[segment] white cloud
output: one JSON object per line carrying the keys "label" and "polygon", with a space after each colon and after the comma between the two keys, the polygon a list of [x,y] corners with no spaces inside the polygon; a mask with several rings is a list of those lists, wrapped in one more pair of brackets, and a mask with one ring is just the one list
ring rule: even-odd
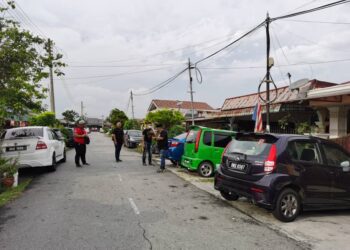
{"label": "white cloud", "polygon": [[[64,52],[69,65],[109,65],[176,64],[164,70],[105,78],[69,80],[71,78],[116,74],[159,68],[155,67],[119,68],[79,68],[69,67],[65,69],[67,79],[64,83],[58,79],[55,84],[57,109],[59,113],[70,107],[80,111],[79,103],[82,99],[89,115],[99,117],[107,114],[114,107],[125,109],[127,104],[130,90],[141,92],[170,77],[184,67],[188,57],[194,62],[232,41],[225,36],[235,34],[236,37],[262,21],[265,17],[268,10],[271,16],[283,15],[306,3],[302,0],[288,1],[269,0],[233,1],[229,0],[207,1],[195,0],[189,1],[139,0],[125,1],[105,0],[101,1],[85,0],[37,0],[30,1],[18,0],[21,6],[27,14],[47,36],[51,37]],[[265,50],[265,33],[263,29],[236,45],[198,66],[203,67],[238,67],[263,66],[258,69],[226,70],[216,70],[202,69],[203,77],[203,85],[194,84],[195,100],[206,101],[214,107],[220,107],[226,97],[255,92],[260,79],[264,76]],[[272,31],[271,37],[276,51],[272,47],[272,54],[275,58],[276,65],[287,64],[284,53],[290,63],[311,62],[345,58],[350,58],[348,25],[338,25],[294,22],[282,20],[271,25],[284,51],[280,48]],[[279,68],[275,67],[272,71],[273,76],[278,85],[287,83],[286,73],[291,72],[293,81],[305,77],[338,82],[350,80],[347,71],[349,63],[345,63],[293,66]],[[135,109],[137,117],[143,117],[152,98],[189,100],[187,72],[169,86],[149,96],[135,97]],[[341,22],[350,22],[349,16],[350,4],[340,6],[294,19],[314,21],[313,20]],[[165,54],[153,55],[157,53],[176,49],[199,43],[203,44]],[[320,0],[303,7],[308,8],[329,2],[325,0]],[[30,30],[36,29],[29,25]]]}

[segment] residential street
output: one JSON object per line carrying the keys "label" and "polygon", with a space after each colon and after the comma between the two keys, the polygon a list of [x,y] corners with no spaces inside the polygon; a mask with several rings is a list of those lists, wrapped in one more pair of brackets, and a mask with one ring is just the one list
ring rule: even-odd
{"label": "residential street", "polygon": [[187,183],[169,171],[158,175],[155,167],[141,165],[140,154],[122,149],[122,163],[114,163],[113,145],[108,137],[99,133],[91,133],[91,143],[88,147],[87,160],[92,165],[77,169],[73,163],[74,151],[69,151],[67,163],[58,165],[57,172],[38,174],[29,188],[21,197],[0,210],[0,249],[7,249],[282,249],[298,249],[307,247],[285,237],[277,232],[273,231],[231,207],[226,203]]}

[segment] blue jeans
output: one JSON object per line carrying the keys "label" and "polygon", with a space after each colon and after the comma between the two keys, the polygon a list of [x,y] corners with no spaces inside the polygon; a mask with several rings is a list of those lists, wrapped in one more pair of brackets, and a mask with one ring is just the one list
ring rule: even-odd
{"label": "blue jeans", "polygon": [[160,165],[160,169],[165,169],[165,161],[166,157],[168,154],[168,149],[161,149],[160,151],[161,161]]}

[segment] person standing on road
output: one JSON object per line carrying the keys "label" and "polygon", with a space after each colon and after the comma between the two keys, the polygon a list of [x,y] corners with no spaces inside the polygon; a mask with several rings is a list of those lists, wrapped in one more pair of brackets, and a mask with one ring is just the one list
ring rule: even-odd
{"label": "person standing on road", "polygon": [[162,125],[157,125],[157,130],[159,134],[157,138],[156,139],[158,142],[158,147],[160,151],[161,160],[160,167],[160,169],[156,171],[159,173],[160,173],[164,172],[165,168],[165,159],[168,153],[168,132],[164,129]]}
{"label": "person standing on road", "polygon": [[148,164],[152,166],[153,166],[152,161],[152,140],[155,134],[151,125],[149,125],[142,131],[143,137],[142,143],[143,145],[143,150],[142,161],[144,166],[146,166],[146,158],[148,152]]}
{"label": "person standing on road", "polygon": [[81,160],[83,165],[89,165],[86,161],[86,138],[88,138],[88,136],[85,130],[84,125],[85,127],[85,122],[84,120],[80,120],[77,124],[77,125],[74,129],[74,144],[76,153],[75,157],[75,161],[76,167],[81,167],[80,162],[80,158]]}
{"label": "person standing on road", "polygon": [[115,147],[115,154],[116,162],[122,162],[122,160],[120,158],[120,154],[122,147],[122,146],[124,142],[124,132],[122,128],[122,124],[121,122],[117,122],[116,125],[116,127],[113,132],[112,137]]}

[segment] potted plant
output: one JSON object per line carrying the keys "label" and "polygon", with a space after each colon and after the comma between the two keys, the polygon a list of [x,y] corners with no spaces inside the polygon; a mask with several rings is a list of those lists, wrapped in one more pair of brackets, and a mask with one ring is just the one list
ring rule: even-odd
{"label": "potted plant", "polygon": [[0,176],[1,182],[4,187],[11,187],[14,185],[15,181],[15,177],[16,177],[18,173],[17,164],[17,160],[13,160],[13,161],[5,159],[1,159],[0,164]]}

